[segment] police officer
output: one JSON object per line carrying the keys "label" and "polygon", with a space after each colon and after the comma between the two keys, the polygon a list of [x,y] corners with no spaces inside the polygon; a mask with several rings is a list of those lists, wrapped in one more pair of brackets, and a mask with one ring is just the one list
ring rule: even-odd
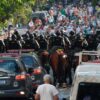
{"label": "police officer", "polygon": [[41,50],[47,50],[47,42],[42,35],[40,35],[38,40],[40,47]]}

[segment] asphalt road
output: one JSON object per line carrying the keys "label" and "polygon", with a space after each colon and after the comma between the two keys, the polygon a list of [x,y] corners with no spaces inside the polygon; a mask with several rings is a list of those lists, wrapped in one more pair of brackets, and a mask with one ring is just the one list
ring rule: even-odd
{"label": "asphalt road", "polygon": [[59,100],[69,100],[71,88],[69,87],[65,88],[60,88],[59,91]]}
{"label": "asphalt road", "polygon": [[[59,90],[59,100],[69,100],[70,92],[71,88],[67,87],[69,88],[61,88],[57,89]],[[11,98],[7,99],[9,98],[2,99],[4,98],[0,98],[0,100],[27,100],[25,99],[21,99],[15,98]],[[30,100],[32,100],[31,98]]]}

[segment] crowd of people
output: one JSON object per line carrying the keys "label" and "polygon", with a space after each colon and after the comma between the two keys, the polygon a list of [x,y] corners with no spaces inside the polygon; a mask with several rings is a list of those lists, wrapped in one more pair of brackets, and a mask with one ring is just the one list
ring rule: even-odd
{"label": "crowd of people", "polygon": [[[44,48],[46,49],[50,49],[54,46],[59,46],[66,47],[68,48],[70,52],[74,50],[75,52],[84,50],[98,50],[100,49],[99,44],[100,46],[100,20],[99,16],[100,12],[100,5],[97,5],[95,9],[90,3],[88,5],[84,4],[85,5],[72,6],[74,5],[69,5],[66,7],[65,8],[61,5],[50,7],[52,8],[48,11],[49,13],[48,19],[44,26],[43,24],[42,26],[42,21],[40,20],[38,20],[39,22],[37,26],[35,26],[35,23],[32,23],[32,26],[30,25],[28,25],[32,27],[30,27],[30,32],[32,32],[38,36],[40,36],[41,40],[42,41],[43,41],[43,37],[44,38],[48,40],[49,38],[49,48]],[[38,98],[43,98],[48,97],[43,95],[49,92],[46,92],[49,91],[53,94],[54,88],[50,86],[47,85],[49,84],[44,84],[40,86],[39,86],[36,92],[36,100],[40,99]],[[70,55],[70,59],[69,61],[71,66],[73,58],[73,55]],[[44,46],[42,45],[46,42],[40,42],[38,43],[41,43],[40,48],[42,48],[42,50]],[[50,97],[56,98],[53,100],[57,100],[56,94]],[[49,89],[46,89],[47,86],[53,89],[52,90],[48,88]],[[46,90],[48,90],[44,92],[44,87]],[[66,44],[70,46],[68,46],[64,45]],[[71,69],[68,71],[71,72]],[[57,93],[56,89],[55,92],[56,93]],[[72,80],[70,79],[69,79],[70,81]],[[49,94],[48,98],[50,96]],[[54,38],[54,42],[53,40]],[[51,42],[51,46],[50,44]]]}
{"label": "crowd of people", "polygon": [[[2,40],[0,40],[0,51],[1,53],[6,52],[10,49],[35,49],[36,51],[45,50],[49,51],[49,53],[52,53],[53,51],[53,47],[63,48],[68,55],[69,56],[68,61],[70,62],[68,62],[71,67],[73,66],[72,64],[74,57],[73,57],[75,52],[79,52],[83,50],[91,50],[89,51],[96,50],[100,50],[100,4],[99,4],[95,7],[93,7],[91,3],[87,3],[89,4],[72,5],[68,5],[65,7],[62,6],[62,4],[55,5],[51,7],[48,11],[48,15],[47,18],[44,23],[43,21],[45,21],[40,19],[42,18],[36,18],[36,20],[34,22],[33,19],[31,19],[28,25],[28,31],[25,33],[20,35],[17,30],[14,30],[14,33],[11,35],[8,34],[8,36],[6,39]],[[38,88],[36,92],[37,94],[35,98],[38,100],[41,98],[43,98],[43,100],[46,100],[45,96],[44,96],[46,91],[44,93],[44,88],[50,87],[50,89],[48,88],[47,90],[51,92],[49,93],[52,93],[52,97],[48,94],[51,98],[56,98],[55,100],[58,100],[57,97],[58,91],[52,85],[48,85],[48,83],[51,81],[47,78],[50,76],[48,76],[44,78],[44,80],[46,84],[42,85]],[[71,68],[68,70],[70,75],[69,75],[71,78]],[[72,79],[70,79],[70,84],[72,84]],[[52,91],[51,89],[52,87]]]}
{"label": "crowd of people", "polygon": [[[48,12],[49,14],[47,19],[45,23],[46,24],[41,24],[43,23],[42,20],[37,18],[35,22],[34,22],[31,20],[29,24],[29,28],[30,33],[36,34],[37,36],[41,36],[45,37],[52,36],[50,35],[57,37],[59,35],[63,35],[67,37],[68,37],[70,42],[72,41],[72,36],[76,37],[74,38],[80,37],[81,39],[84,38],[88,41],[87,42],[90,42],[90,39],[93,43],[95,40],[94,38],[96,38],[97,44],[96,42],[96,46],[98,45],[100,41],[99,42],[100,22],[99,18],[100,16],[100,7],[99,3],[96,7],[93,7],[91,3],[87,3],[89,4],[72,5],[68,5],[64,8],[61,4],[52,6]],[[90,47],[92,46],[88,47],[88,50],[92,50],[95,49],[95,51],[97,47],[96,47],[92,49]],[[86,43],[86,41],[84,42]]]}
{"label": "crowd of people", "polygon": [[[19,33],[18,32],[16,36],[16,29],[13,36],[9,35],[8,38],[14,38],[11,40],[17,39],[18,37],[18,42],[21,38],[21,42],[23,40],[27,40],[24,38],[37,39],[38,36],[39,38],[38,42],[41,41],[39,42],[43,41],[42,42],[42,47],[46,47],[45,48],[41,48],[39,45],[40,49],[49,49],[49,47],[48,46],[44,46],[49,44],[48,41],[49,40],[49,42],[53,39],[50,37],[55,37],[54,42],[53,44],[52,42],[52,46],[56,46],[65,45],[67,40],[68,44],[69,42],[70,47],[75,48],[79,41],[77,40],[82,40],[81,43],[81,45],[85,44],[88,45],[88,48],[83,48],[82,46],[83,49],[92,50],[96,50],[100,47],[97,47],[99,45],[100,41],[100,34],[99,36],[100,28],[100,4],[99,4],[95,7],[93,7],[91,3],[87,3],[89,4],[68,5],[65,7],[62,6],[62,4],[57,4],[53,6],[48,10],[48,14],[47,18],[45,22],[42,22],[45,20],[40,20],[42,19],[37,17],[35,21],[32,20],[34,19],[31,19],[28,25],[28,30],[24,35],[20,36],[18,36]],[[93,49],[92,47],[94,46],[90,44],[94,44],[95,46]],[[73,46],[73,42],[74,44],[76,46]],[[63,39],[63,37],[65,38],[67,39]],[[61,36],[62,38],[62,39],[60,38]],[[43,42],[45,44],[43,45]],[[49,39],[47,38],[49,37]],[[34,15],[34,12],[33,13]]]}
{"label": "crowd of people", "polygon": [[[45,25],[41,27],[40,28],[40,30],[44,30],[45,31],[48,26],[53,25],[55,30],[53,31],[56,31],[56,29],[63,29],[64,33],[67,35],[68,35],[70,31],[74,31],[77,34],[86,34],[84,35],[91,34],[95,34],[97,28],[100,28],[99,11],[100,13],[100,5],[98,5],[94,8],[91,4],[90,2],[88,5],[84,4],[85,5],[75,5],[77,6],[71,5],[66,5],[68,6],[64,8],[63,6],[59,4],[59,5],[52,7],[51,7],[49,11],[48,10],[49,14],[48,19],[46,25]],[[31,27],[34,26],[35,30],[39,25],[41,26],[41,24],[42,24],[40,20],[36,21],[36,23],[33,23]]]}

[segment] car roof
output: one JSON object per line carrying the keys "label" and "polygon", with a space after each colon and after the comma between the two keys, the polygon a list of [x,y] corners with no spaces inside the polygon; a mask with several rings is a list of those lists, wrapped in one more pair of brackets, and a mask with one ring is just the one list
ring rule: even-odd
{"label": "car roof", "polygon": [[17,60],[18,58],[19,57],[14,57],[2,56],[4,57],[0,57],[0,61],[1,59],[6,60]]}
{"label": "car roof", "polygon": [[90,62],[86,63],[82,63],[77,67],[74,78],[73,83],[74,87],[73,85],[70,98],[70,100],[76,100],[78,88],[79,87],[79,83],[83,82],[88,83],[100,83],[100,63],[93,63]]}
{"label": "car roof", "polygon": [[35,56],[35,54],[31,53],[21,53],[20,57],[21,56]]}
{"label": "car roof", "polygon": [[32,13],[32,17],[40,17],[42,13],[42,18],[43,16],[47,17],[49,15],[47,11],[37,11]]}
{"label": "car roof", "polygon": [[29,53],[34,51],[34,49],[24,49],[18,50],[12,49],[14,50],[7,50],[8,53],[15,53],[13,54],[18,53],[16,54],[20,53],[19,54],[25,53]]}
{"label": "car roof", "polygon": [[10,59],[18,59],[19,55],[18,53],[1,53],[0,55],[0,59],[4,58],[7,59],[5,58]]}
{"label": "car roof", "polygon": [[0,57],[6,56],[17,57],[19,56],[19,53],[0,53]]}
{"label": "car roof", "polygon": [[31,52],[26,53],[28,52],[22,52],[21,55],[33,55],[38,56],[37,53],[33,52],[29,51]]}
{"label": "car roof", "polygon": [[79,65],[77,68],[76,72],[78,75],[81,74],[81,73],[87,75],[85,74],[89,74],[93,73],[91,74],[95,73],[99,73],[100,75],[100,63],[86,63]]}
{"label": "car roof", "polygon": [[47,11],[35,11],[37,12],[33,12],[33,14],[36,13],[47,13]]}
{"label": "car roof", "polygon": [[38,55],[37,54],[32,52],[33,53],[22,53],[20,56],[20,57],[25,56],[31,56],[36,58],[37,59],[38,59]]}

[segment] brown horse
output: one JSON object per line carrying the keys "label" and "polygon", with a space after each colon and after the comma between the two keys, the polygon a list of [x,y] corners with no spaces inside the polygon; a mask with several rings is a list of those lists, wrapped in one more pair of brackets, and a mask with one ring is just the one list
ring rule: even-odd
{"label": "brown horse", "polygon": [[53,70],[54,81],[55,85],[57,82],[61,84],[62,83],[66,83],[67,73],[68,64],[68,60],[66,55],[63,50],[64,49],[57,49],[53,51],[50,55],[50,64]]}
{"label": "brown horse", "polygon": [[43,50],[39,52],[39,54],[41,61],[42,66],[44,67],[48,74],[49,74],[50,70],[49,59],[49,52],[47,50]]}

